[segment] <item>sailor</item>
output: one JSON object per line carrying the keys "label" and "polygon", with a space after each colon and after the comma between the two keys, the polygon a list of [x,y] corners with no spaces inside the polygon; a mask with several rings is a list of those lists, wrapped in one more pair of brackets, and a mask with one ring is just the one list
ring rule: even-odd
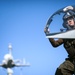
{"label": "sailor", "polygon": [[66,12],[66,13],[63,17],[63,27],[66,28],[67,28],[67,30],[75,29],[75,12],[71,11],[70,11]]}
{"label": "sailor", "polygon": [[[55,75],[73,75],[74,73],[74,67],[75,53],[75,39],[59,39],[55,40],[54,38],[49,38],[49,41],[53,47],[57,47],[63,44],[63,48],[64,47],[68,54],[68,56],[62,64],[60,64],[60,65],[57,69],[55,73]],[[67,11],[63,17],[63,26],[66,28],[68,29],[66,30],[75,29],[75,16],[74,12],[70,11],[68,11],[68,13]],[[67,7],[64,9],[64,12],[66,8],[70,9]],[[43,31],[46,32],[46,30]],[[73,8],[72,6],[71,8]],[[50,32],[50,31],[49,30],[49,32]]]}

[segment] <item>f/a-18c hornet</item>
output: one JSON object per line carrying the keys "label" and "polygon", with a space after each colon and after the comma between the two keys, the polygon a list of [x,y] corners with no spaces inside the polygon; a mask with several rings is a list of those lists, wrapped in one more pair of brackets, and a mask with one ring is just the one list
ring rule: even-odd
{"label": "f/a-18c hornet", "polygon": [[25,60],[23,60],[23,63],[20,59],[14,60],[14,59],[12,55],[12,45],[10,43],[8,47],[9,53],[4,55],[4,60],[3,58],[1,65],[0,63],[0,67],[2,67],[6,69],[7,69],[7,75],[12,75],[13,73],[13,72],[12,68],[15,67],[23,67],[21,66],[25,67],[30,66],[30,64],[25,62]]}

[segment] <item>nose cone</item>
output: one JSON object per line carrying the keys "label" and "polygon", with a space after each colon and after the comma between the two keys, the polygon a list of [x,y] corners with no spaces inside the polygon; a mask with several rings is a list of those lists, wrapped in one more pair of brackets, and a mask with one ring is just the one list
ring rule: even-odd
{"label": "nose cone", "polygon": [[9,43],[8,48],[10,50],[12,50],[12,46],[11,43]]}

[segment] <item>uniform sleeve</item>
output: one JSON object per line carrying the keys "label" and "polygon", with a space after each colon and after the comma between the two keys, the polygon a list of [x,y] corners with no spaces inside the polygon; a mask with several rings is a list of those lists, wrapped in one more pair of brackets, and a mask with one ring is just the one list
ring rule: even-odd
{"label": "uniform sleeve", "polygon": [[63,45],[63,40],[61,39],[56,40],[52,38],[49,38],[49,41],[53,47],[57,47],[61,45],[62,43]]}

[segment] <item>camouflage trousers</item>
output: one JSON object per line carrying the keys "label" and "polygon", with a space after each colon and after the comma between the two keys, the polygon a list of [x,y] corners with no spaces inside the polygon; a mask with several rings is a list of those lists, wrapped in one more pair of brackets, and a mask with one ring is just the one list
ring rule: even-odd
{"label": "camouflage trousers", "polygon": [[69,60],[65,60],[57,69],[55,75],[73,75],[74,73],[74,64]]}

